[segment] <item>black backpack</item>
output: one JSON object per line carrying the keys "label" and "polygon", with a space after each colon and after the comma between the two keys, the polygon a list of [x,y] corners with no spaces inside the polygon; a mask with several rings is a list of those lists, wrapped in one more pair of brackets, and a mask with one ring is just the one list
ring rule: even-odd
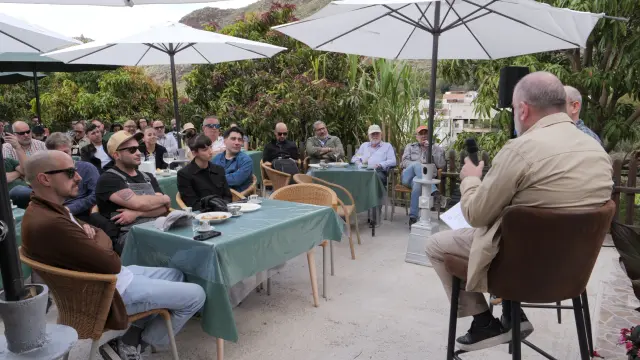
{"label": "black backpack", "polygon": [[299,173],[299,170],[296,161],[290,158],[285,159],[281,158],[273,160],[272,167],[273,169],[279,171],[292,175],[292,176]]}

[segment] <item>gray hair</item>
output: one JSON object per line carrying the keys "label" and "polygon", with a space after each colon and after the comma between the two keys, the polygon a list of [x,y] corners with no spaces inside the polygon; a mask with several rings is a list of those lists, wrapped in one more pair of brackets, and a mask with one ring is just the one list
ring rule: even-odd
{"label": "gray hair", "polygon": [[15,131],[16,131],[16,125],[22,125],[22,124],[28,127],[29,129],[30,127],[26,122],[22,121],[15,121],[12,125],[12,130]]}
{"label": "gray hair", "polygon": [[556,76],[548,72],[534,72],[522,78],[517,84],[514,90],[514,98],[524,102],[533,107],[542,110],[551,110],[566,111],[566,93],[562,84]]}
{"label": "gray hair", "polygon": [[322,125],[326,127],[326,124],[324,122],[319,120],[319,121],[314,122],[313,127],[314,131],[318,125]]}
{"label": "gray hair", "polygon": [[582,97],[580,91],[575,88],[571,86],[564,86],[565,91],[568,99],[572,102],[577,101],[581,106],[582,104]]}
{"label": "gray hair", "polygon": [[45,142],[45,145],[48,150],[56,150],[59,146],[66,145],[71,146],[71,139],[66,134],[59,132],[54,132],[48,136]]}

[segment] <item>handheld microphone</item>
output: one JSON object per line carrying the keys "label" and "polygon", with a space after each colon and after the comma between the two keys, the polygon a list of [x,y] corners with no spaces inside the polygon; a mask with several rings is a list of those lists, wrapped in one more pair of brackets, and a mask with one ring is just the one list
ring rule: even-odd
{"label": "handheld microphone", "polygon": [[475,138],[467,138],[465,141],[465,148],[468,154],[469,159],[471,160],[473,164],[477,166],[479,164],[478,155],[478,147]]}

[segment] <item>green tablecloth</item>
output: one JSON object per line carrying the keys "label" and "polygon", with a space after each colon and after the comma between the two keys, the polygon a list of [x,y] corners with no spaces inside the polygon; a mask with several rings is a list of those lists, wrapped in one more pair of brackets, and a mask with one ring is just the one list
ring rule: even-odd
{"label": "green tablecloth", "polygon": [[175,199],[178,192],[177,183],[177,175],[165,176],[167,177],[157,176],[156,178],[160,186],[163,193],[167,195],[171,198],[171,207],[175,209],[180,209]]}
{"label": "green tablecloth", "polygon": [[200,284],[207,294],[207,300],[203,310],[202,327],[209,335],[237,342],[238,336],[227,291],[235,284],[257,273],[272,268],[308,251],[325,239],[340,241],[344,223],[331,208],[304,204],[270,200],[264,200],[260,210],[242,215],[215,226],[217,230],[223,232],[221,236],[202,242],[191,240],[194,235],[190,226],[174,229],[168,232],[161,232],[150,223],[135,226],[129,233],[122,256],[122,262],[126,265],[155,266],[176,268],[185,273],[188,281]]}
{"label": "green tablecloth", "polygon": [[263,156],[263,152],[261,151],[246,151],[246,154],[250,156],[253,162],[253,172],[256,177],[257,177],[257,182],[259,186],[262,182],[261,172],[260,167],[260,161],[262,160]]}
{"label": "green tablecloth", "polygon": [[[24,215],[25,210],[17,208],[12,210],[13,214],[15,226],[16,242],[18,247],[22,245],[21,238],[21,225],[22,219]],[[21,263],[23,278],[24,279],[28,278],[31,274],[31,269],[23,263]],[[4,288],[3,287],[2,279],[0,275],[0,288]]]}
{"label": "green tablecloth", "polygon": [[[385,190],[384,186],[376,174],[374,170],[360,169],[353,164],[343,168],[331,168],[324,170],[311,168],[311,175],[326,181],[343,186],[349,191],[355,200],[357,212],[362,212],[382,204],[382,200]],[[339,198],[344,202],[348,204],[350,201],[344,192],[334,188]]]}

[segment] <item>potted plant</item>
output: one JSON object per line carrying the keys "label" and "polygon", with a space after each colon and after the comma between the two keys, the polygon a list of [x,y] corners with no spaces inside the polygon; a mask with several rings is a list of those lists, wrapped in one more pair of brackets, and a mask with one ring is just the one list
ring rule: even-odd
{"label": "potted plant", "polygon": [[640,326],[636,326],[634,327],[621,329],[620,333],[620,337],[618,343],[622,345],[623,343],[625,346],[627,355],[629,360],[636,359],[640,359]]}

